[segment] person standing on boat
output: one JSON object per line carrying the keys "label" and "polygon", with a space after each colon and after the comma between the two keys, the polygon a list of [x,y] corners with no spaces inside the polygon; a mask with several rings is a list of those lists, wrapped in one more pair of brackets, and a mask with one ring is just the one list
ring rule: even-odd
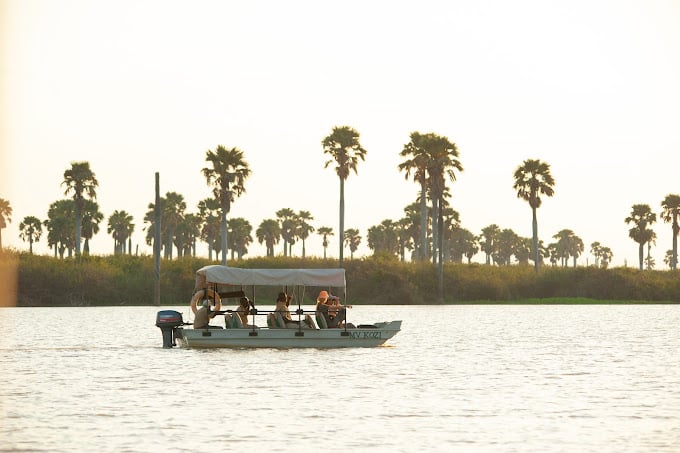
{"label": "person standing on boat", "polygon": [[346,308],[351,308],[351,305],[342,305],[338,297],[336,296],[329,295],[327,291],[321,291],[317,299],[316,310],[321,313],[325,320],[328,328],[335,328],[342,327],[346,317]]}
{"label": "person standing on boat", "polygon": [[209,321],[216,316],[217,312],[211,312],[209,309],[209,300],[204,300],[202,305],[200,309],[196,313],[194,319],[194,329],[218,328],[220,327],[209,326]]}

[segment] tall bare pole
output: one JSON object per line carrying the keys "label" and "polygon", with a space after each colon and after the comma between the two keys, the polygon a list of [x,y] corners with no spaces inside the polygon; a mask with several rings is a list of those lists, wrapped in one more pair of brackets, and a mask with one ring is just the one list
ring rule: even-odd
{"label": "tall bare pole", "polygon": [[156,306],[160,306],[160,260],[161,238],[161,211],[160,200],[159,177],[159,173],[155,172],[155,192],[154,215],[154,242],[153,246],[155,270],[154,273],[155,280],[154,297],[154,302]]}

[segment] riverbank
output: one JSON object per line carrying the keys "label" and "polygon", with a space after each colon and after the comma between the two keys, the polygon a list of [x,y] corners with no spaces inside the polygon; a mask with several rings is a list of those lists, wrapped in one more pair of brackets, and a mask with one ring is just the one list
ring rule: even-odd
{"label": "riverbank", "polygon": [[557,298],[538,298],[514,300],[508,301],[486,300],[464,301],[448,303],[448,305],[645,305],[668,304],[680,304],[680,302],[666,301],[630,300],[606,300],[577,297],[561,297]]}
{"label": "riverbank", "polygon": [[[591,267],[564,268],[560,267],[542,267],[537,274],[531,266],[490,266],[475,264],[445,264],[444,269],[444,304],[587,304],[680,303],[680,273],[669,271],[641,271],[629,268],[602,269]],[[15,275],[17,284],[5,283],[4,305],[31,306],[148,305],[153,303],[154,277],[153,258],[149,256],[93,256],[60,260],[54,257],[30,255],[25,253],[4,252],[0,261],[0,271],[4,277]],[[367,258],[359,260],[346,260],[347,302],[353,304],[385,304],[412,305],[437,303],[437,268],[430,263],[406,263],[390,259]],[[161,266],[161,305],[186,305],[193,294],[195,270],[212,262],[202,258],[185,258],[178,260],[163,260]],[[230,261],[231,266],[249,268],[313,268],[336,267],[338,261],[315,258],[296,258],[277,257]],[[258,290],[257,296],[259,303],[267,303],[276,295]]]}

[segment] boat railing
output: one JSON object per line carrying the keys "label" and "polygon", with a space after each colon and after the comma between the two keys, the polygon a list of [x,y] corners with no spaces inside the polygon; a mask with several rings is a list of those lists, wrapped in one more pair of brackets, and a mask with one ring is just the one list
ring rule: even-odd
{"label": "boat railing", "polygon": [[[252,318],[252,323],[246,326],[239,327],[243,329],[249,329],[255,332],[260,329],[268,329],[272,328],[277,329],[285,329],[298,330],[300,333],[311,328],[304,323],[304,315],[317,315],[317,309],[305,309],[301,307],[290,311],[291,318],[293,322],[297,323],[297,327],[293,326],[287,327],[289,326],[283,327],[279,326],[275,327],[267,325],[265,326],[260,326],[256,325],[255,320],[257,316],[267,316],[271,314],[281,313],[275,309],[260,309],[252,307],[249,311],[248,316]],[[214,310],[210,312],[215,315],[238,315],[238,309],[228,309],[224,310]],[[343,334],[347,332],[347,322],[343,322]],[[312,317],[316,329],[321,329],[321,326],[316,326],[317,321]]]}

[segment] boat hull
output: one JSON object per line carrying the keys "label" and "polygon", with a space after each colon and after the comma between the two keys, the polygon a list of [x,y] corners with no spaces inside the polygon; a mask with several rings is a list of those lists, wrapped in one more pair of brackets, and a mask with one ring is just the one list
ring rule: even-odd
{"label": "boat hull", "polygon": [[400,331],[401,320],[388,322],[376,323],[374,327],[366,328],[362,327],[350,329],[281,329],[259,328],[254,330],[249,328],[233,329],[189,329],[179,328],[175,330],[175,338],[180,347],[189,348],[339,348],[374,347],[382,345]]}

